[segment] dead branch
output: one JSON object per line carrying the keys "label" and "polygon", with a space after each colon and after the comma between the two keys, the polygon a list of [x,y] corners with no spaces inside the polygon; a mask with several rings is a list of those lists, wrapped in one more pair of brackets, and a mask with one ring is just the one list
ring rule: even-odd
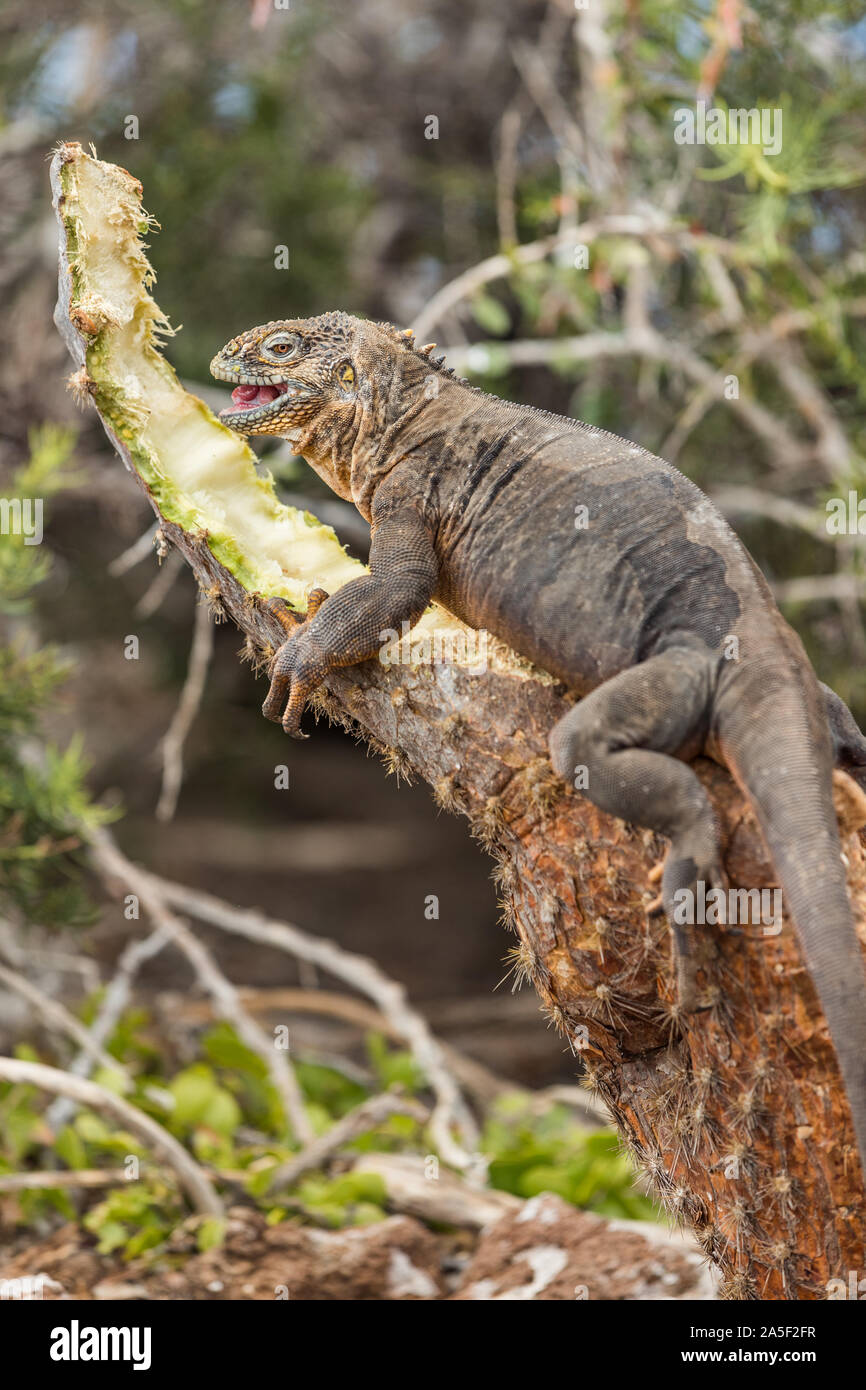
{"label": "dead branch", "polygon": [[432,1034],[424,1018],[408,1005],[404,987],[384,974],[372,960],[347,951],[327,939],[311,936],[291,924],[271,919],[254,910],[233,907],[206,893],[164,879],[157,879],[165,899],[191,915],[220,928],[287,952],[296,958],[317,966],[374,1000],[379,1009],[410,1050],[437,1098],[430,1121],[431,1136],[443,1160],[463,1170],[472,1166],[476,1159],[452,1136],[451,1127],[456,1126],[470,1149],[476,1146],[479,1134],[446,1063],[442,1047]]}
{"label": "dead branch", "polygon": [[136,867],[122,854],[105,827],[91,827],[86,831],[95,865],[108,883],[119,878],[136,893],[153,921],[186,956],[203,988],[210,994],[220,1014],[234,1026],[243,1042],[264,1061],[293,1131],[300,1142],[305,1143],[312,1139],[313,1131],[305,1109],[300,1088],[286,1053],[277,1047],[248,1015],[241,1005],[235,988],[219,968],[208,950],[189,929],[168,907],[158,885],[150,875]]}
{"label": "dead branch", "polygon": [[586,148],[590,184],[596,194],[602,197],[622,185],[619,164],[621,145],[625,137],[622,115],[615,94],[618,85],[610,79],[611,71],[616,69],[614,50],[608,31],[609,20],[605,0],[594,0],[592,6],[575,7],[574,28],[580,76],[579,98],[581,125]]}
{"label": "dead branch", "polygon": [[110,1169],[90,1170],[0,1173],[0,1193],[33,1190],[60,1189],[64,1190],[97,1188],[111,1186],[117,1186],[129,1180],[122,1169]]}
{"label": "dead branch", "polygon": [[474,1187],[452,1173],[430,1168],[429,1160],[412,1155],[380,1153],[363,1154],[353,1165],[353,1172],[372,1173],[382,1178],[385,1184],[387,1205],[390,1209],[414,1216],[426,1222],[480,1230],[492,1224],[506,1214],[518,1211],[523,1205],[522,1200],[510,1193],[495,1189]]}
{"label": "dead branch", "polygon": [[599,236],[632,236],[638,238],[660,235],[671,230],[667,220],[660,216],[633,214],[612,214],[568,228],[563,232],[515,247],[506,254],[500,253],[490,257],[469,268],[442,287],[415,317],[412,325],[419,341],[424,341],[447,314],[491,282],[510,276],[517,267],[533,264],[546,258],[559,247],[576,243],[589,244]]}
{"label": "dead branch", "polygon": [[108,567],[108,573],[113,577],[117,578],[128,572],[145,559],[153,552],[154,541],[159,524],[155,522],[130,546],[110,563]]}
{"label": "dead branch", "polygon": [[802,530],[818,539],[830,543],[834,538],[826,530],[826,518],[814,509],[785,497],[751,487],[742,486],[716,489],[711,495],[716,506],[727,517],[750,515],[762,516],[780,525]]}
{"label": "dead branch", "polygon": [[829,600],[862,602],[866,596],[866,576],[840,572],[826,575],[801,576],[787,581],[777,581],[774,587],[774,592],[779,602],[794,603],[816,602]]}
{"label": "dead branch", "polygon": [[396,1114],[408,1115],[423,1124],[429,1119],[429,1111],[413,1099],[388,1093],[367,1098],[335,1124],[323,1135],[306,1146],[301,1152],[277,1167],[270,1179],[268,1193],[274,1194],[293,1185],[307,1172],[322,1167],[344,1146]]}
{"label": "dead branch", "polygon": [[[93,1061],[93,1046],[101,1047],[111,1035],[130,1000],[134,980],[139,968],[167,945],[170,937],[161,926],[145,938],[129,943],[121,955],[114,976],[108,985],[95,1018],[88,1031],[92,1046],[82,1049],[67,1069],[72,1075],[84,1077],[89,1075]],[[74,1107],[62,1096],[48,1109],[47,1118],[51,1127],[58,1128],[65,1124]]]}
{"label": "dead branch", "polygon": [[813,455],[810,446],[795,436],[760,402],[744,395],[728,398],[725,394],[725,377],[734,370],[734,362],[727,368],[719,368],[709,363],[690,347],[663,336],[648,326],[641,332],[595,332],[565,338],[513,340],[508,342],[483,343],[447,350],[448,363],[458,372],[483,370],[491,354],[515,367],[549,365],[553,362],[590,362],[605,358],[637,357],[655,361],[682,372],[686,378],[704,388],[707,400],[723,401],[762,442],[775,466],[789,472]]}
{"label": "dead branch", "polygon": [[106,1052],[85,1026],[59,1002],[51,999],[25,977],[0,964],[0,981],[30,1003],[48,1026],[66,1034],[96,1063],[102,1067],[117,1073],[129,1081],[128,1071],[123,1064]]}
{"label": "dead branch", "polygon": [[183,747],[196,717],[202,700],[213,650],[214,626],[206,603],[199,601],[195,610],[194,631],[187,674],[175,714],[161,743],[163,762],[162,787],[156,811],[157,819],[164,822],[173,819],[183,778]]}
{"label": "dead branch", "polygon": [[152,617],[160,608],[181,573],[182,565],[180,557],[174,552],[170,552],[148,588],[136,604],[135,611],[138,616],[146,619]]}

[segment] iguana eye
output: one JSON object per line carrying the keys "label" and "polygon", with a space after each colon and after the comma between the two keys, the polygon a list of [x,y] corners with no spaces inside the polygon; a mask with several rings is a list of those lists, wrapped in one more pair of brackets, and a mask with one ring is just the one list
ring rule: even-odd
{"label": "iguana eye", "polygon": [[338,377],[340,382],[345,388],[350,389],[354,387],[356,378],[354,369],[351,364],[345,363],[338,370]]}
{"label": "iguana eye", "polygon": [[298,346],[298,340],[293,336],[285,334],[271,338],[262,345],[263,353],[273,359],[283,361],[296,353]]}

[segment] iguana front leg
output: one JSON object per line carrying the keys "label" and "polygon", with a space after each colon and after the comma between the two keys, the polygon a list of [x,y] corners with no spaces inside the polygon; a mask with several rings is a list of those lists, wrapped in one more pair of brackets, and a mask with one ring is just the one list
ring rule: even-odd
{"label": "iguana front leg", "polygon": [[270,666],[271,687],[262,709],[266,717],[281,724],[286,733],[301,738],[300,723],[307,698],[332,669],[361,662],[379,654],[384,644],[384,630],[417,622],[432,598],[438,574],[438,564],[430,532],[414,506],[390,506],[386,499],[373,511],[369,574],[354,580],[309,610],[306,618],[279,648]]}

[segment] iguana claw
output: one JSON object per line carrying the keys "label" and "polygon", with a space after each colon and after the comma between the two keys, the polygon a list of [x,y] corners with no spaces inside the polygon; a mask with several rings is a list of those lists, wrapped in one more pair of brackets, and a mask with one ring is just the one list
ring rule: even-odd
{"label": "iguana claw", "polygon": [[314,647],[310,653],[308,640],[309,624],[329,596],[324,589],[317,587],[310,591],[306,613],[301,617],[293,613],[281,598],[268,600],[267,608],[290,634],[276,651],[269,665],[270,689],[262,707],[262,713],[267,719],[281,724],[284,732],[293,738],[304,739],[309,736],[301,731],[300,724],[307,697],[320,681],[324,673]]}

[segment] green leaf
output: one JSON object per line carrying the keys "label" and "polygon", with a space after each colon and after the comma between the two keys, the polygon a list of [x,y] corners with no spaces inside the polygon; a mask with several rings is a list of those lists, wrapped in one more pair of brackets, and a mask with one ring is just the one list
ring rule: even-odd
{"label": "green leaf", "polygon": [[128,1087],[126,1078],[123,1073],[113,1068],[100,1067],[95,1070],[93,1077],[95,1082],[114,1094],[122,1096],[126,1094]]}
{"label": "green leaf", "polygon": [[111,1138],[111,1131],[101,1118],[92,1112],[84,1111],[74,1120],[74,1125],[79,1135],[86,1143],[103,1144]]}
{"label": "green leaf", "polygon": [[242,1113],[237,1103],[228,1091],[222,1088],[217,1088],[201,1114],[201,1123],[224,1137],[232,1135],[242,1121]]}
{"label": "green leaf", "polygon": [[247,1177],[245,1183],[247,1191],[254,1197],[263,1197],[267,1192],[273,1174],[279,1162],[275,1161],[266,1167],[258,1168]]}
{"label": "green leaf", "polygon": [[387,1213],[379,1206],[365,1202],[361,1202],[351,1208],[351,1225],[356,1226],[365,1226],[375,1224],[387,1219]]}
{"label": "green leaf", "polygon": [[102,1254],[108,1254],[122,1246],[126,1243],[128,1236],[127,1228],[119,1222],[110,1220],[98,1228],[98,1251]]}
{"label": "green leaf", "polygon": [[381,1034],[367,1034],[366,1042],[369,1059],[375,1069],[382,1087],[386,1089],[398,1084],[412,1094],[424,1086],[424,1078],[412,1054],[407,1051],[390,1049]]}
{"label": "green leaf", "polygon": [[322,1221],[335,1229],[342,1227],[346,1224],[346,1212],[345,1207],[331,1203],[310,1203],[305,1205]]}
{"label": "green leaf", "polygon": [[241,1122],[242,1116],[239,1106],[230,1093],[218,1083],[210,1067],[203,1064],[197,1064],[182,1072],[171,1081],[169,1088],[176,1102],[171,1115],[172,1127],[187,1130],[202,1125],[224,1136],[230,1136]]}
{"label": "green leaf", "polygon": [[484,331],[496,337],[501,337],[509,331],[510,325],[510,317],[505,307],[491,295],[482,291],[475,295],[471,303],[472,311],[477,322]]}
{"label": "green leaf", "polygon": [[329,1184],[327,1190],[329,1198],[339,1203],[364,1202],[373,1203],[380,1207],[384,1205],[386,1200],[386,1187],[383,1179],[378,1173],[359,1171],[340,1175]]}
{"label": "green leaf", "polygon": [[257,1078],[264,1078],[268,1076],[268,1070],[263,1059],[246,1046],[238,1037],[234,1029],[228,1023],[221,1023],[206,1033],[202,1039],[203,1050],[210,1060],[219,1066],[229,1068],[242,1073],[247,1073]]}
{"label": "green leaf", "polygon": [[86,1168],[88,1163],[86,1149],[80,1134],[69,1124],[60,1130],[55,1140],[54,1147],[58,1156],[70,1170],[77,1170]]}
{"label": "green leaf", "polygon": [[522,1175],[519,1183],[522,1196],[531,1197],[546,1191],[554,1192],[567,1200],[571,1200],[572,1182],[567,1168],[558,1168],[549,1164],[530,1167]]}
{"label": "green leaf", "polygon": [[131,1259],[163,1243],[170,1231],[170,1226],[159,1223],[144,1228],[128,1240],[124,1248],[124,1259]]}
{"label": "green leaf", "polygon": [[322,1064],[299,1060],[295,1064],[296,1074],[308,1101],[317,1104],[329,1119],[341,1117],[367,1097],[367,1089],[338,1070]]}
{"label": "green leaf", "polygon": [[213,1216],[205,1218],[198,1227],[196,1235],[197,1248],[202,1252],[218,1247],[224,1242],[226,1228],[226,1221],[222,1218]]}

